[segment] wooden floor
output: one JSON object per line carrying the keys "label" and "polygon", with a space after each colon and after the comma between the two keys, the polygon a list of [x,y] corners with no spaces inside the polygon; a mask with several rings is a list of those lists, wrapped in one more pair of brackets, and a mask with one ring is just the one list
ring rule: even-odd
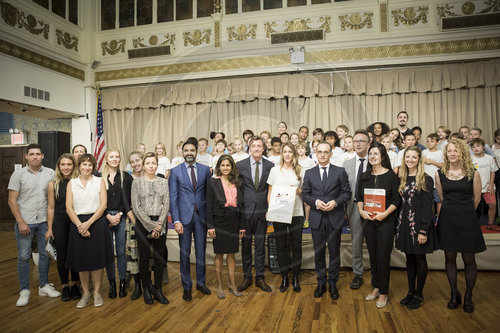
{"label": "wooden floor", "polygon": [[[406,274],[405,270],[392,270],[391,275],[390,300],[386,309],[377,309],[374,302],[365,302],[364,297],[370,290],[369,283],[370,273],[365,274],[364,284],[360,290],[354,292],[348,287],[353,273],[343,269],[339,282],[340,300],[332,301],[327,293],[320,299],[315,299],[312,294],[316,286],[314,271],[304,271],[301,277],[302,292],[296,293],[291,290],[284,293],[279,292],[280,277],[267,271],[266,280],[273,288],[273,293],[266,293],[252,285],[239,299],[228,294],[226,299],[219,300],[215,294],[216,279],[213,266],[207,267],[207,284],[214,294],[205,296],[193,290],[193,300],[188,303],[182,300],[182,292],[178,263],[168,263],[170,283],[162,288],[170,301],[169,306],[156,303],[152,306],[145,305],[142,298],[133,302],[128,298],[107,299],[107,283],[102,290],[104,305],[97,309],[90,303],[86,309],[75,309],[76,301],[63,302],[58,298],[39,297],[37,293],[38,273],[32,264],[32,297],[27,307],[19,308],[15,306],[18,297],[19,287],[17,273],[16,244],[13,232],[0,231],[0,332],[209,332],[439,332],[498,332],[500,316],[500,272],[479,272],[474,297],[476,312],[467,315],[462,309],[450,310],[445,307],[449,296],[449,288],[444,272],[430,272],[424,292],[425,304],[420,309],[411,311],[400,305],[399,300],[405,296],[407,289]],[[60,286],[55,263],[51,262],[49,279],[59,291]],[[460,272],[459,288],[463,294],[464,287],[463,272]],[[237,284],[241,279],[241,267],[237,267]]]}

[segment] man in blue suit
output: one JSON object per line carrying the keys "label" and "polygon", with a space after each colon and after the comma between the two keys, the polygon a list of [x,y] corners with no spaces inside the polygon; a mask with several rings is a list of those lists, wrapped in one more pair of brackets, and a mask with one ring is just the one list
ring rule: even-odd
{"label": "man in blue suit", "polygon": [[306,171],[304,178],[302,197],[304,202],[311,206],[311,210],[309,219],[315,253],[315,267],[317,275],[318,285],[314,293],[315,298],[319,298],[325,293],[327,279],[325,253],[326,246],[328,246],[330,258],[328,269],[329,294],[332,299],[339,299],[339,294],[336,284],[339,278],[340,262],[340,247],[342,228],[345,224],[345,216],[344,205],[351,197],[351,189],[344,168],[332,165],[329,161],[332,154],[332,146],[325,141],[317,145],[316,152],[319,165]]}
{"label": "man in blue suit", "polygon": [[205,284],[206,276],[205,258],[207,229],[206,222],[206,200],[205,196],[207,180],[211,177],[209,167],[195,162],[197,153],[197,144],[196,140],[188,139],[183,145],[182,149],[185,162],[172,169],[170,174],[169,181],[171,217],[174,223],[174,227],[179,236],[181,278],[184,291],[183,298],[186,301],[191,301],[192,297],[191,293],[192,285],[192,281],[190,275],[190,259],[192,236],[194,234],[196,262],[196,289],[209,296],[211,292]]}

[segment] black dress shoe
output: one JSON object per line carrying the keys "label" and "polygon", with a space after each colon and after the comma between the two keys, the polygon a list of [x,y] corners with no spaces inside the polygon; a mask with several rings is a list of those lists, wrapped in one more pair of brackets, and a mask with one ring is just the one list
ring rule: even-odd
{"label": "black dress shoe", "polygon": [[256,280],[255,285],[258,287],[262,290],[266,292],[271,292],[272,290],[270,286],[263,280],[265,279],[259,279],[261,280]]}
{"label": "black dress shoe", "polygon": [[188,289],[184,289],[183,295],[182,298],[186,301],[190,301],[192,300],[192,296],[190,288],[188,291]]}
{"label": "black dress shoe", "polygon": [[109,290],[108,297],[111,298],[115,298],[117,297],[116,282],[115,280],[109,280]]}
{"label": "black dress shoe", "polygon": [[326,285],[324,284],[318,284],[318,285],[314,292],[314,297],[317,298],[321,298],[326,291]]}
{"label": "black dress shoe", "polygon": [[61,298],[64,302],[72,300],[70,288],[67,286],[65,286],[62,291]]}
{"label": "black dress shoe", "polygon": [[120,279],[119,290],[119,297],[122,298],[126,296],[127,296],[126,283],[126,279]]}
{"label": "black dress shoe", "polygon": [[461,303],[461,296],[459,292],[457,291],[456,293],[452,293],[451,296],[451,297],[447,305],[448,308],[451,309],[456,309]]}
{"label": "black dress shoe", "polygon": [[162,290],[161,288],[157,288],[150,286],[149,290],[154,299],[161,303],[162,304],[169,304],[169,302],[167,298],[163,295]]}
{"label": "black dress shoe", "polygon": [[469,313],[475,312],[474,311],[474,306],[472,301],[472,297],[470,296],[465,295],[464,298],[463,308],[464,312]]}
{"label": "black dress shoe", "polygon": [[329,287],[329,293],[331,298],[335,300],[339,298],[339,294],[338,290],[336,286],[336,284],[330,284]]}
{"label": "black dress shoe", "polygon": [[196,287],[196,289],[206,295],[210,295],[211,293],[210,289],[204,284],[203,285],[197,284]]}
{"label": "black dress shoe", "polygon": [[279,289],[282,293],[286,291],[288,288],[289,284],[289,280],[288,275],[283,274],[282,277],[282,281]]}
{"label": "black dress shoe", "polygon": [[82,296],[80,289],[78,285],[74,284],[70,289],[71,289],[71,296],[73,300],[76,300],[81,298]]}
{"label": "black dress shoe", "polygon": [[296,292],[300,292],[301,290],[301,288],[299,282],[299,277],[298,275],[294,275],[292,278],[292,282],[293,290]]}
{"label": "black dress shoe", "polygon": [[417,296],[418,295],[414,295],[408,303],[407,306],[408,309],[417,309],[421,306],[422,306],[424,300],[423,297]]}
{"label": "black dress shoe", "polygon": [[245,278],[241,284],[237,288],[240,292],[245,290],[252,285],[252,279],[249,279]]}
{"label": "black dress shoe", "polygon": [[144,288],[144,290],[143,295],[145,304],[152,305],[154,303],[149,288]]}
{"label": "black dress shoe", "polygon": [[401,299],[400,304],[405,306],[408,305],[408,304],[413,297],[414,293],[412,293],[408,292],[408,294],[404,297],[406,298]]}
{"label": "black dress shoe", "polygon": [[355,275],[353,279],[350,284],[350,288],[354,290],[359,289],[363,284],[363,279],[361,275]]}
{"label": "black dress shoe", "polygon": [[142,294],[141,281],[137,274],[135,275],[134,276],[134,281],[135,283],[134,290],[131,296],[131,300],[135,300],[139,298],[141,295]]}

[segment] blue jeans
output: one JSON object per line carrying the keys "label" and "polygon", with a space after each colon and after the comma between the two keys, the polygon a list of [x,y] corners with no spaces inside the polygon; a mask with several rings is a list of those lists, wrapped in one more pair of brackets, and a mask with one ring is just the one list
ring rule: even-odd
{"label": "blue jeans", "polygon": [[29,235],[25,236],[20,234],[19,231],[17,221],[15,224],[15,232],[17,244],[18,256],[18,273],[21,290],[29,290],[30,272],[31,246],[34,235],[37,234],[39,254],[39,282],[41,287],[45,286],[48,282],[49,258],[46,251],[46,243],[45,234],[47,230],[47,222],[45,222],[34,224],[28,224],[30,231]]}
{"label": "blue jeans", "polygon": [[[126,214],[122,215],[122,216],[118,225],[111,227],[109,227],[111,239],[112,244],[113,242],[113,234],[114,236],[115,252],[117,259],[118,274],[120,279],[126,279],[126,258],[125,251],[126,239],[125,235],[126,219]],[[116,277],[115,272],[115,266],[114,261],[106,265],[106,269],[108,280],[115,280]],[[107,211],[107,215],[108,214],[115,216],[119,211]],[[109,226],[109,223],[106,218],[106,222]]]}

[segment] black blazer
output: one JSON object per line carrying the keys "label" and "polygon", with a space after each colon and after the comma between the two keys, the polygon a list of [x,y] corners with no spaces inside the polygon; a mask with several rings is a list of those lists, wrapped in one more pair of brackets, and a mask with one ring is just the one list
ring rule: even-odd
{"label": "black blazer", "polygon": [[261,220],[265,221],[265,215],[268,209],[267,194],[268,196],[268,186],[267,181],[270,171],[275,164],[262,157],[261,159],[262,165],[260,169],[262,173],[258,189],[255,188],[253,178],[251,172],[251,162],[252,156],[241,161],[236,164],[239,171],[242,182],[243,194],[245,199],[244,204],[244,215],[246,220],[249,220],[261,217]]}
{"label": "black blazer", "polygon": [[[220,178],[211,178],[207,180],[206,191],[207,213],[207,225],[208,229],[215,229],[216,224],[218,219],[222,218],[225,214],[226,206],[225,208],[226,199],[224,189]],[[234,221],[239,224],[239,229],[245,229],[244,225],[243,202],[243,191],[241,187],[237,187],[237,201],[238,221]]]}
{"label": "black blazer", "polygon": [[[345,222],[345,214],[344,205],[351,197],[351,189],[348,180],[347,174],[343,168],[330,164],[328,174],[326,187],[322,184],[319,167],[317,166],[306,171],[304,176],[302,198],[304,202],[311,206],[309,221],[312,229],[319,229],[322,216],[326,214],[329,222],[332,227],[337,228],[344,226]],[[325,203],[334,199],[337,205],[334,209],[328,212],[324,212],[317,209],[315,203],[317,199],[321,200]]]}

